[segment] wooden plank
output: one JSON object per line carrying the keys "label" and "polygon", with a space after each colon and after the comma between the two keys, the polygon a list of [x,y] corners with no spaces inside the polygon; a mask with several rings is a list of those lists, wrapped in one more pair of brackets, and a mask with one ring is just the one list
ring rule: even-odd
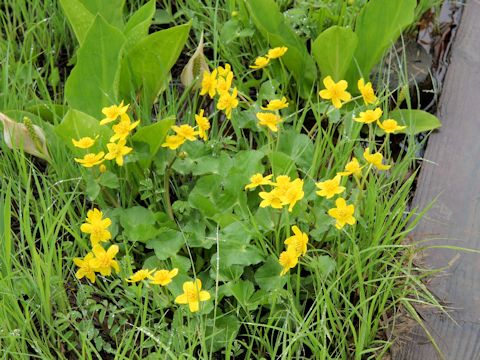
{"label": "wooden plank", "polygon": [[[468,0],[464,12],[453,48],[451,60],[446,77],[438,114],[443,123],[442,129],[430,137],[425,156],[430,162],[423,163],[413,204],[422,210],[438,196],[431,210],[420,222],[413,235],[416,241],[428,239],[426,244],[435,245],[449,245],[476,249],[480,249],[480,0]],[[430,281],[429,288],[438,298],[453,309],[448,313],[455,319],[456,323],[437,311],[430,309],[419,309],[421,315],[442,351],[446,359],[465,360],[480,359],[480,255],[445,249],[429,249],[423,253],[423,264],[431,268],[450,267]],[[416,359],[427,360],[440,359],[421,328],[417,325],[411,329],[403,343],[393,348],[393,359],[398,360]]]}

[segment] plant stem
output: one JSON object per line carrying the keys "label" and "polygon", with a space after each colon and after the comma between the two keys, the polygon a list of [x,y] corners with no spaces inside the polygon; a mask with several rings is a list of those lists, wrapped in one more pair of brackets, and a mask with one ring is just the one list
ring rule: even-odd
{"label": "plant stem", "polygon": [[170,183],[171,169],[178,156],[178,152],[169,163],[166,168],[164,179],[164,196],[165,208],[168,215],[171,220],[174,220],[174,216],[170,197]]}

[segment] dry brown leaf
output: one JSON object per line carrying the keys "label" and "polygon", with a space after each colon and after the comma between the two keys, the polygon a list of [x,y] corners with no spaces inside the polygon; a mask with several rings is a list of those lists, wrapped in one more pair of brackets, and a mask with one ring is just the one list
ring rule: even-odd
{"label": "dry brown leaf", "polygon": [[204,46],[203,41],[203,32],[201,35],[200,41],[196,50],[182,71],[181,76],[181,81],[184,86],[188,87],[192,85],[198,77],[199,77],[206,71],[210,71],[204,55],[203,50]]}
{"label": "dry brown leaf", "polygon": [[5,144],[11,149],[20,149],[32,155],[46,160],[50,162],[51,159],[46,146],[46,138],[42,129],[38,126],[32,124],[30,119],[25,118],[25,124],[18,123],[2,113],[0,113],[0,120],[3,124],[3,132]]}

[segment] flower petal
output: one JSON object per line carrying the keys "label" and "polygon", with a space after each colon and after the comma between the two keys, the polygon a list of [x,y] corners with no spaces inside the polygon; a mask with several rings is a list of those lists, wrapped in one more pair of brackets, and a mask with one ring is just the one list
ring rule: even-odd
{"label": "flower petal", "polygon": [[175,298],[175,303],[180,304],[187,304],[188,302],[188,298],[186,293],[180,295]]}
{"label": "flower petal", "polygon": [[206,301],[210,299],[211,297],[210,293],[207,291],[202,291],[204,290],[200,291],[199,296],[200,301]]}
{"label": "flower petal", "polygon": [[193,301],[188,303],[190,311],[193,312],[197,312],[199,309],[199,302],[197,301]]}

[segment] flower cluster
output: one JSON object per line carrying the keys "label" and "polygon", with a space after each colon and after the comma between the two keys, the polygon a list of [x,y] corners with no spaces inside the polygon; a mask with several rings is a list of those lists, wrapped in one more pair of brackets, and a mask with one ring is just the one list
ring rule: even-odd
{"label": "flower cluster", "polygon": [[114,259],[119,250],[118,245],[110,245],[106,251],[100,243],[111,241],[111,233],[107,230],[112,221],[108,218],[103,218],[103,213],[98,209],[88,210],[86,223],[82,224],[80,228],[81,232],[85,233],[90,235],[90,241],[93,249],[83,259],[76,257],[73,261],[79,268],[75,275],[79,280],[86,276],[93,284],[96,279],[95,273],[99,273],[104,276],[110,276],[113,268],[118,273],[120,269],[118,262]]}
{"label": "flower cluster", "polygon": [[[100,125],[105,125],[115,121],[120,117],[120,121],[111,127],[115,134],[108,140],[110,141],[107,145],[108,152],[101,151],[98,153],[88,153],[82,158],[75,158],[74,160],[83,166],[89,168],[102,164],[106,160],[114,160],[118,166],[123,166],[124,161],[124,157],[132,151],[131,147],[126,146],[127,137],[130,135],[131,131],[137,127],[140,122],[139,120],[132,123],[132,122],[127,112],[129,105],[124,105],[123,101],[118,105],[113,105],[102,109],[102,112],[106,117],[100,121]],[[73,146],[83,149],[88,149],[94,145],[97,138],[84,137],[78,140],[72,139]],[[99,169],[103,172],[106,168],[104,166]]]}
{"label": "flower cluster", "polygon": [[270,61],[271,60],[276,59],[281,57],[287,52],[288,48],[283,46],[284,47],[276,47],[268,50],[268,51],[266,55],[257,57],[254,62],[254,65],[251,65],[250,68],[255,69],[260,69],[265,67],[269,65]]}
{"label": "flower cluster", "polygon": [[[316,186],[319,190],[315,193],[318,195],[329,199],[344,192],[346,188],[340,184],[342,177],[346,177],[353,175],[356,179],[360,179],[362,176],[362,170],[366,165],[361,166],[359,161],[355,157],[345,165],[344,171],[338,173],[333,179],[329,179],[321,182],[316,182]],[[354,216],[354,205],[347,205],[345,198],[338,198],[335,202],[336,207],[329,210],[328,214],[336,220],[336,229],[342,229],[347,224],[352,225],[356,223],[356,220]],[[383,164],[383,155],[378,152],[370,154],[370,149],[366,148],[363,155],[366,162],[379,170],[387,170],[392,166]]]}
{"label": "flower cluster", "polygon": [[288,107],[288,103],[286,98],[282,96],[282,99],[274,99],[269,102],[266,107],[262,107],[262,110],[265,110],[269,112],[259,112],[255,115],[259,121],[259,125],[268,127],[271,131],[275,132],[279,131],[277,125],[283,121],[279,114],[279,110],[283,109]]}
{"label": "flower cluster", "polygon": [[193,141],[197,140],[197,136],[206,141],[208,138],[208,131],[210,128],[210,123],[208,119],[204,115],[204,109],[201,109],[199,113],[195,115],[195,120],[198,126],[194,127],[187,124],[183,124],[179,126],[175,125],[170,128],[175,132],[175,135],[168,135],[165,141],[162,145],[162,147],[166,147],[172,150],[175,150],[188,140],[189,141]]}
{"label": "flower cluster", "polygon": [[285,175],[277,176],[275,182],[271,181],[272,175],[269,175],[265,177],[261,174],[257,173],[250,178],[250,183],[245,186],[245,189],[254,189],[259,186],[262,186],[263,191],[263,185],[267,185],[272,187],[271,192],[261,191],[258,195],[263,199],[260,204],[260,207],[264,207],[271,206],[272,208],[281,209],[283,206],[288,205],[288,211],[291,212],[296,203],[304,197],[303,185],[304,181],[298,178],[292,181],[290,177]]}
{"label": "flower cluster", "polygon": [[[79,280],[85,277],[89,279],[94,284],[96,280],[96,273],[100,273],[103,276],[110,276],[113,268],[118,274],[120,267],[115,257],[119,250],[118,245],[110,245],[106,251],[100,243],[110,241],[113,237],[108,229],[111,224],[111,219],[107,218],[103,218],[103,214],[99,209],[95,209],[88,211],[86,222],[80,226],[81,232],[89,234],[92,250],[86,254],[84,258],[74,258],[73,262],[79,268],[75,275]],[[179,304],[188,304],[191,312],[195,312],[199,310],[199,303],[210,299],[210,293],[201,289],[201,283],[199,279],[194,282],[184,282],[183,286],[184,294],[177,296],[175,302]],[[156,285],[165,286],[171,283],[173,278],[178,274],[178,268],[170,270],[163,269],[159,270],[141,269],[132,274],[126,281],[132,283],[143,281],[149,279],[149,284]]]}
{"label": "flower cluster", "polygon": [[[346,201],[342,198],[338,198],[335,203],[337,207],[329,210],[328,214],[337,220],[335,225],[337,229],[341,229],[347,224],[351,225],[355,224],[356,220],[354,216],[354,205],[346,205]],[[325,198],[329,199],[335,196],[344,192],[346,188],[340,185],[342,174],[337,174],[334,178],[321,182],[316,183],[316,187],[320,189],[316,194]]]}
{"label": "flower cluster", "polygon": [[[338,172],[335,178],[316,183],[318,189],[317,195],[322,196],[329,199],[344,192],[346,188],[340,184],[342,177],[347,177],[353,175],[356,180],[362,178],[362,170],[366,165],[362,165],[355,157],[345,165],[344,171]],[[347,92],[348,84],[344,79],[336,83],[329,75],[323,81],[325,88],[318,93],[324,99],[331,100],[334,108],[341,108],[344,102],[348,102],[352,99],[351,94]],[[405,126],[399,126],[395,120],[387,119],[382,122],[380,120],[383,113],[382,108],[376,107],[373,109],[367,109],[360,113],[359,117],[354,118],[355,121],[366,124],[377,122],[378,126],[388,134],[403,130],[407,127]],[[354,215],[355,209],[353,204],[348,205],[345,199],[341,197],[336,199],[335,203],[336,207],[329,209],[328,214],[336,220],[336,228],[341,229],[346,225],[352,225],[356,223]],[[370,149],[367,147],[363,154],[366,163],[369,164],[367,172],[371,169],[372,166],[379,170],[388,170],[392,166],[383,164],[383,156],[380,152],[370,153]],[[366,106],[377,103],[377,99],[371,83],[365,83],[364,79],[360,79],[357,83],[358,89]]]}
{"label": "flower cluster", "polygon": [[165,269],[160,270],[152,269],[154,270],[142,269],[137,271],[129,277],[126,281],[133,283],[142,281],[148,279],[150,284],[165,286],[172,282],[172,280],[178,273],[178,268],[175,268],[169,271]]}
{"label": "flower cluster", "polygon": [[[319,92],[321,98],[331,101],[334,107],[338,109],[342,107],[343,103],[348,102],[353,98],[347,90],[348,86],[348,82],[344,80],[335,83],[331,76],[326,76],[323,81],[325,88]],[[366,111],[360,112],[359,117],[354,118],[355,121],[366,124],[377,122],[378,126],[387,134],[394,133],[398,131],[404,130],[407,126],[400,126],[394,119],[385,119],[382,123],[380,119],[383,113],[382,109],[378,107],[374,109],[367,109]],[[377,98],[374,92],[371,82],[365,83],[363,78],[357,81],[357,86],[366,106],[377,103]]]}
{"label": "flower cluster", "polygon": [[287,249],[280,254],[279,259],[279,263],[283,268],[280,274],[282,276],[286,274],[289,270],[297,265],[299,257],[306,254],[307,250],[308,236],[307,234],[303,232],[295,225],[291,228],[294,234],[288,238],[283,242],[287,245]]}
{"label": "flower cluster", "polygon": [[369,109],[363,112],[360,112],[359,117],[354,118],[354,120],[361,123],[368,124],[375,122],[385,133],[389,134],[394,133],[398,131],[404,130],[407,126],[399,126],[396,120],[390,119],[386,119],[381,123],[380,119],[383,113],[382,109],[378,107],[373,110]]}
{"label": "flower cluster", "polygon": [[227,119],[231,119],[233,109],[237,107],[239,102],[237,98],[238,94],[237,88],[232,86],[233,77],[234,75],[229,64],[224,67],[219,66],[210,73],[208,71],[204,71],[202,79],[200,95],[204,95],[208,94],[212,100],[218,93],[219,97],[217,103],[217,109],[225,112]]}

